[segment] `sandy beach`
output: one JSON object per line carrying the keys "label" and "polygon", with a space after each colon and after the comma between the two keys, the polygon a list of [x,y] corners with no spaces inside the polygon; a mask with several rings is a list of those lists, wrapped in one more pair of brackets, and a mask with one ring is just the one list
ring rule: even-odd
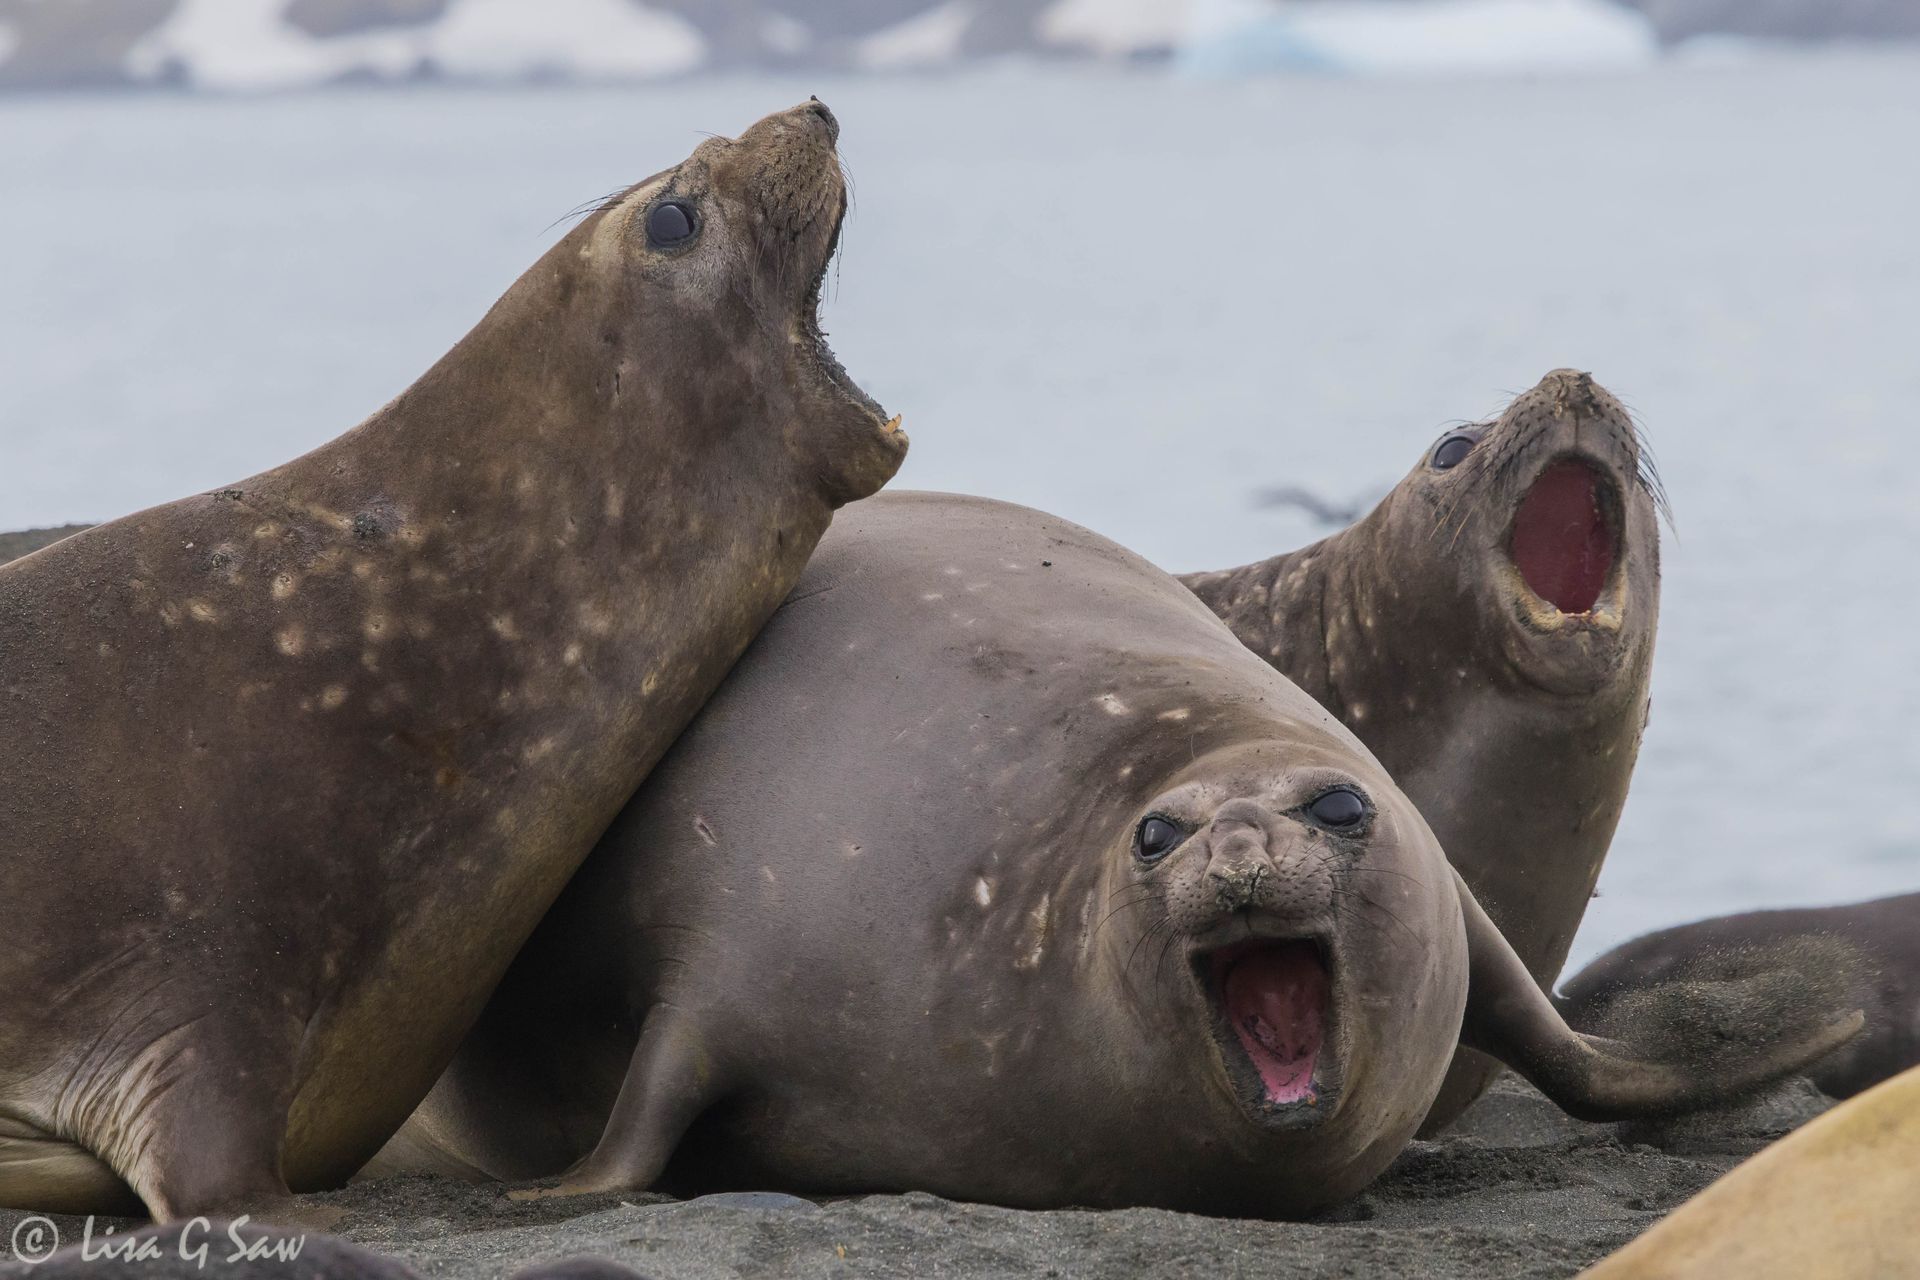
{"label": "sandy beach", "polygon": [[[815,1203],[784,1195],[736,1192],[683,1201],[650,1195],[519,1202],[504,1188],[416,1176],[364,1182],[307,1199],[346,1211],[335,1233],[433,1277],[485,1280],[580,1254],[612,1258],[658,1280],[729,1280],[783,1276],[1000,1278],[1007,1277],[1257,1276],[1274,1278],[1567,1278],[1626,1243],[1741,1160],[1830,1105],[1801,1081],[1738,1111],[1698,1116],[1660,1128],[1580,1124],[1524,1084],[1507,1078],[1440,1141],[1413,1143],[1388,1173],[1356,1200],[1311,1222],[1289,1223],[1221,1219],[1155,1210],[1031,1212],[952,1202],[926,1195],[876,1195]],[[83,1220],[55,1217],[64,1240],[79,1240]],[[0,1240],[27,1215],[0,1210]],[[25,1265],[5,1262],[0,1276],[27,1276]]]}

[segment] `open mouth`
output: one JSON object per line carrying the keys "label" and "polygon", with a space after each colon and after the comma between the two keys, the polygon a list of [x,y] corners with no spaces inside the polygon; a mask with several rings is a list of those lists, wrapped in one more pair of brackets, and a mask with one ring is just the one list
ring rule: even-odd
{"label": "open mouth", "polygon": [[1320,944],[1310,940],[1259,939],[1216,950],[1199,958],[1205,984],[1221,1028],[1218,1034],[1229,1061],[1229,1072],[1247,1093],[1255,1093],[1263,1108],[1315,1107],[1322,1093],[1317,1074],[1329,1034],[1331,987],[1327,962]]}
{"label": "open mouth", "polygon": [[836,213],[832,231],[818,271],[811,283],[803,305],[805,334],[814,362],[827,381],[878,419],[886,420],[886,429],[890,432],[898,430],[898,417],[890,419],[878,402],[854,382],[828,344],[819,316],[824,281],[837,253],[846,212],[844,199]]}
{"label": "open mouth", "polygon": [[1538,476],[1520,504],[1513,521],[1508,546],[1510,558],[1529,591],[1563,615],[1588,615],[1594,610],[1612,574],[1619,554],[1620,495],[1612,479],[1586,461],[1570,457],[1550,463]]}

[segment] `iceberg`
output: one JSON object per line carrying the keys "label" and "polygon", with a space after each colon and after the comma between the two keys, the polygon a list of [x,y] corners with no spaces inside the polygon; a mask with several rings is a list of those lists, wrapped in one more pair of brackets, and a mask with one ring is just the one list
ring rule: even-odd
{"label": "iceberg", "polygon": [[1189,75],[1213,78],[1293,71],[1367,75],[1603,71],[1638,68],[1657,60],[1660,48],[1655,28],[1643,15],[1606,0],[1201,0],[1191,10],[1188,33],[1175,52],[1175,68]]}

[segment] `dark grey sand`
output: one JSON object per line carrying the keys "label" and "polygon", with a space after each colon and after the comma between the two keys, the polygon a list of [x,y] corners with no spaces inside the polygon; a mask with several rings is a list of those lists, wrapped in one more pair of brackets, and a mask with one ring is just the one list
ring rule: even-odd
{"label": "dark grey sand", "polygon": [[[683,1202],[641,1195],[516,1203],[499,1187],[478,1187],[431,1177],[388,1178],[305,1199],[347,1211],[334,1233],[438,1277],[505,1277],[527,1266],[582,1254],[609,1256],[659,1280],[802,1276],[891,1277],[1130,1277],[1134,1276],[1295,1277],[1565,1277],[1615,1250],[1739,1161],[1829,1104],[1800,1081],[1739,1112],[1697,1117],[1656,1131],[1574,1123],[1524,1084],[1507,1079],[1440,1141],[1414,1143],[1385,1176],[1356,1201],[1309,1223],[1238,1221],[1150,1210],[1031,1212],[957,1203],[919,1194],[870,1196],[816,1204],[782,1196],[724,1195]],[[22,1214],[0,1210],[0,1242],[10,1237]],[[64,1240],[78,1240],[80,1220],[58,1218]],[[0,1245],[0,1276],[24,1275]]]}

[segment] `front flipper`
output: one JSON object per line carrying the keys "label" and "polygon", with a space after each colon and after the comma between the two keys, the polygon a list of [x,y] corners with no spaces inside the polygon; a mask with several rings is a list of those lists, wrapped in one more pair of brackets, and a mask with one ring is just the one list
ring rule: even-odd
{"label": "front flipper", "polygon": [[1854,1036],[1865,1023],[1859,1009],[1832,1017],[1822,1010],[1815,1025],[1784,1027],[1774,1022],[1752,1027],[1712,1048],[1700,1047],[1696,1035],[1632,1044],[1573,1032],[1455,873],[1469,947],[1470,969],[1468,1001],[1460,1041],[1511,1066],[1570,1115],[1595,1122],[1679,1113],[1722,1104],[1808,1067]]}
{"label": "front flipper", "polygon": [[719,1096],[720,1085],[700,1031],[684,1013],[669,1006],[657,1006],[647,1015],[639,1041],[604,1131],[593,1151],[567,1172],[556,1186],[510,1191],[512,1199],[527,1200],[588,1194],[643,1191],[655,1184],[689,1125]]}

